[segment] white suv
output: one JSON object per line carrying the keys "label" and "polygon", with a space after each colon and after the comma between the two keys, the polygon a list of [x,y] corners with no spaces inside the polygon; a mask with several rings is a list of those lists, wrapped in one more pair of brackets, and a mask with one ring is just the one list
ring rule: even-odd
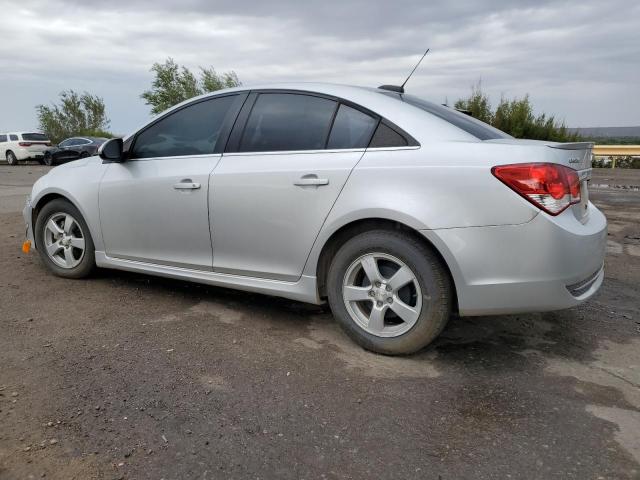
{"label": "white suv", "polygon": [[42,133],[15,132],[13,133],[0,134],[0,159],[6,159],[9,165],[16,165],[19,161],[36,160],[44,165],[44,153],[52,144],[46,135]]}

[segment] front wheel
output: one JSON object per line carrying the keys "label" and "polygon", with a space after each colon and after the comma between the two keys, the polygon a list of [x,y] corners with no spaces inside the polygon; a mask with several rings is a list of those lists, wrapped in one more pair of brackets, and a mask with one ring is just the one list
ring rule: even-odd
{"label": "front wheel", "polygon": [[329,302],[338,322],[350,337],[363,347],[374,352],[393,355],[414,353],[429,344],[441,333],[451,314],[453,300],[453,290],[448,272],[437,255],[419,240],[403,232],[382,230],[376,230],[363,233],[352,238],[341,247],[331,262],[327,279]]}
{"label": "front wheel", "polygon": [[68,201],[61,199],[56,199],[45,205],[39,213],[35,225],[36,246],[45,265],[56,275],[67,278],[80,278],[88,276],[95,267],[95,251],[93,242],[87,225],[78,209]]}
{"label": "front wheel", "polygon": [[45,165],[49,166],[53,166],[54,164],[53,157],[50,152],[49,154],[47,151],[44,156],[44,161]]}

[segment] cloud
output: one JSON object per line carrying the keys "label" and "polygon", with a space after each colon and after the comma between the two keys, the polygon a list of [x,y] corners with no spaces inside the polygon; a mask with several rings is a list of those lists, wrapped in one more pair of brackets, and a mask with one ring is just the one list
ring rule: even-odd
{"label": "cloud", "polygon": [[561,116],[572,126],[640,124],[640,96],[636,93],[640,69],[640,5],[619,0],[604,3],[596,0],[550,1],[442,1],[404,0],[391,3],[356,0],[301,2],[295,0],[242,2],[229,0],[137,1],[52,0],[48,1],[3,0],[0,4],[4,12],[12,11],[12,20],[0,27],[0,98],[4,113],[0,120],[0,130],[36,127],[34,105],[54,101],[62,89],[88,90],[105,98],[115,132],[126,133],[146,120],[149,110],[138,96],[151,82],[150,66],[170,56],[191,68],[211,65],[220,71],[235,70],[245,84],[287,80],[314,80],[375,86],[385,83],[400,83],[427,46],[433,49],[408,86],[413,93],[438,101],[454,100],[468,93],[470,85],[480,79],[495,102],[503,94],[514,97],[529,93],[537,109]]}

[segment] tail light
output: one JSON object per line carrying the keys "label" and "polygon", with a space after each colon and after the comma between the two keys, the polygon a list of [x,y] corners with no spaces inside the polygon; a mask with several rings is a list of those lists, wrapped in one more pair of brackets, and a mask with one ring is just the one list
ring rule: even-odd
{"label": "tail light", "polygon": [[510,188],[539,208],[553,216],[557,215],[573,204],[580,202],[581,195],[579,178],[576,171],[563,165],[547,163],[528,163],[497,166],[492,168],[492,174]]}
{"label": "tail light", "polygon": [[32,145],[32,143],[30,142],[19,142],[19,146],[24,147],[28,147]]}

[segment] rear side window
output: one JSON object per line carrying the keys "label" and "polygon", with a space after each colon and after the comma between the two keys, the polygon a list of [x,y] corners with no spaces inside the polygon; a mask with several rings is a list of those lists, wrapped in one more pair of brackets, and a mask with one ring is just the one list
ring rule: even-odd
{"label": "rear side window", "polygon": [[18,136],[13,134],[12,133],[9,137],[11,141],[18,141]]}
{"label": "rear side window", "polygon": [[263,93],[258,96],[248,119],[240,142],[239,151],[244,152],[250,152],[324,149],[336,105],[335,101],[309,95],[280,93]]}
{"label": "rear side window", "polygon": [[[26,141],[43,141],[48,142],[49,140],[45,134],[37,133],[23,133],[22,135],[22,139]],[[12,140],[18,140],[17,136],[16,135],[14,139],[12,134]]]}
{"label": "rear side window", "polygon": [[149,158],[212,154],[215,148],[225,118],[237,96],[232,95],[223,97],[214,98],[189,105],[161,119],[136,136],[130,158]]}
{"label": "rear side window", "polygon": [[7,140],[7,135],[0,135],[0,142],[6,142]]}
{"label": "rear side window", "polygon": [[408,146],[408,140],[402,135],[383,122],[380,122],[374,134],[369,147],[371,148],[394,147],[403,147]]}
{"label": "rear side window", "polygon": [[374,130],[376,126],[377,120],[369,115],[341,103],[335,119],[327,145],[328,149],[366,148],[369,144]]}

